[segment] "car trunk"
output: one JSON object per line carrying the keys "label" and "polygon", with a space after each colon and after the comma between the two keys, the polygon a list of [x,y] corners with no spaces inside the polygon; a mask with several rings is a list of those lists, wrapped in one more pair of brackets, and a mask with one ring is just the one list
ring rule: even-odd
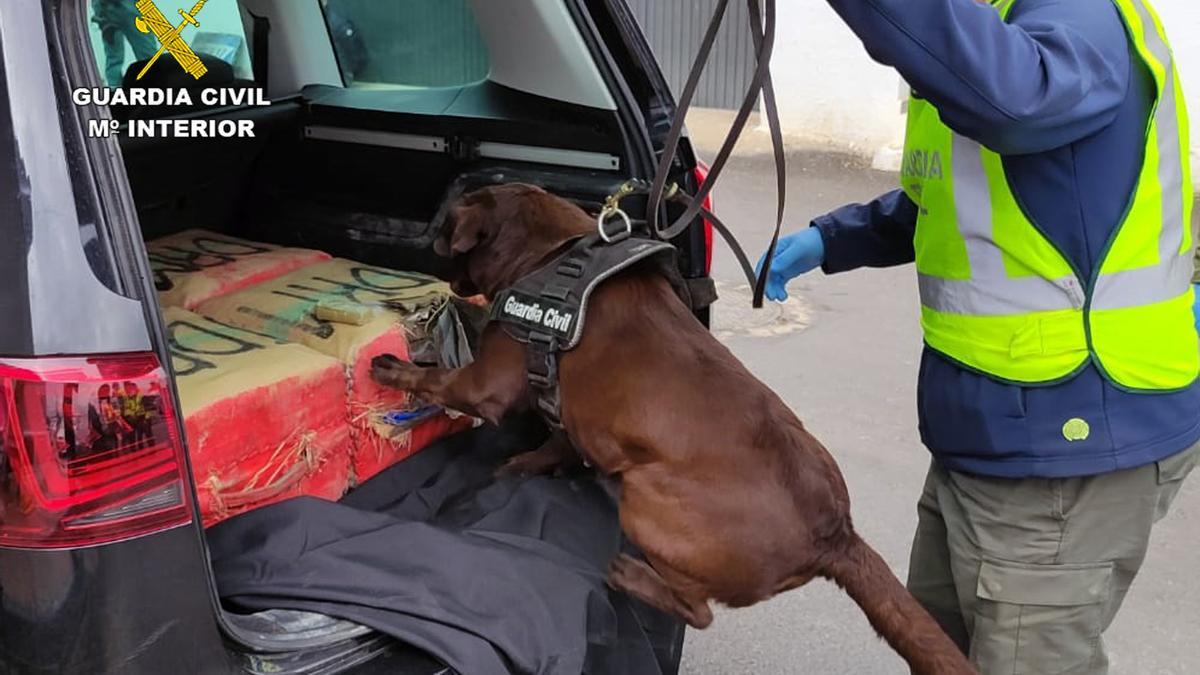
{"label": "car trunk", "polygon": [[[444,209],[458,194],[483,185],[516,181],[536,183],[593,211],[625,181],[621,173],[567,165],[621,164],[602,116],[568,123],[579,111],[545,100],[536,112],[524,96],[486,83],[450,92],[357,92],[331,87],[311,87],[301,95],[268,106],[197,112],[191,119],[249,119],[255,122],[254,138],[121,138],[122,154],[172,348],[184,408],[213,407],[212,422],[225,433],[235,428],[226,413],[250,407],[258,384],[211,376],[224,369],[261,368],[263,359],[294,362],[294,366],[262,374],[311,391],[275,407],[258,406],[252,411],[285,425],[303,421],[325,437],[315,407],[336,405],[330,396],[320,397],[339,366],[347,371],[353,446],[385,430],[361,420],[387,413],[419,413],[427,408],[385,392],[368,378],[370,358],[386,352],[423,365],[460,366],[485,318],[480,299],[452,299],[447,285],[438,280],[448,265],[431,248]],[[479,157],[483,145],[502,146],[513,156],[535,154],[543,144],[569,138],[575,149],[552,164],[495,161]],[[398,455],[351,467],[349,485],[356,485],[402,457]],[[448,422],[421,436],[419,445],[464,427],[465,421]],[[205,470],[195,477],[201,491],[228,478]],[[211,440],[208,429],[191,428],[192,444]],[[376,455],[392,451],[376,442]],[[447,114],[447,100],[459,107]],[[119,119],[131,112],[116,108]]]}
{"label": "car trunk", "polygon": [[[171,623],[221,660],[228,645],[240,671],[330,674],[369,660],[378,668],[354,672],[441,672],[436,661],[334,611],[222,604],[214,573],[213,529],[179,527],[191,518],[185,497],[196,497],[197,523],[232,522],[271,510],[257,507],[297,494],[334,498],[349,489],[353,499],[369,490],[357,453],[360,416],[350,405],[359,386],[369,386],[361,358],[320,351],[296,324],[315,317],[318,337],[329,323],[361,328],[359,308],[308,302],[274,314],[240,301],[218,312],[214,304],[265,287],[273,297],[294,298],[327,288],[345,290],[365,266],[377,277],[410,279],[445,271],[430,249],[441,209],[454,195],[473,186],[518,181],[536,183],[594,210],[629,177],[646,178],[654,165],[653,148],[666,108],[662,92],[651,98],[628,48],[624,25],[606,12],[623,4],[609,0],[513,3],[525,13],[511,20],[492,3],[472,2],[490,25],[489,40],[525,87],[509,88],[488,80],[463,86],[377,89],[302,84],[337,81],[338,66],[318,43],[329,34],[318,2],[239,0],[233,19],[243,19],[259,85],[277,95],[269,105],[202,109],[120,107],[71,100],[71,89],[98,87],[99,42],[88,35],[96,2],[48,2],[59,109],[88,265],[107,269],[106,292],[79,296],[100,310],[97,332],[118,330],[137,339],[124,342],[99,333],[76,360],[120,361],[128,351],[154,366],[154,377],[130,381],[123,370],[99,374],[72,411],[71,388],[62,387],[63,415],[79,417],[79,432],[52,460],[89,461],[124,446],[135,459],[158,446],[146,438],[161,436],[172,451],[170,496],[181,518],[152,536],[121,530],[115,544],[69,554],[81,556],[102,548],[111,574],[87,593],[118,597],[117,611],[96,603],[85,629],[74,631],[88,641],[124,625],[136,650],[113,651],[111,659],[131,660],[153,648],[157,662],[170,663],[177,643],[161,639],[156,613],[141,611],[143,627],[128,626],[146,600],[137,594],[194,580],[180,611],[193,623]],[[475,431],[450,435],[451,442],[433,442],[460,427],[447,424],[424,440],[435,446],[426,452],[385,454],[368,472],[414,465],[437,453],[465,455],[504,444],[511,451],[533,448],[544,428],[507,429],[499,440]],[[254,123],[254,135],[240,138],[137,138],[121,125],[107,126],[109,114],[118,119],[234,120]],[[569,51],[564,63],[596,71],[589,77],[540,78],[541,67],[520,66],[528,40],[505,21],[538,30],[529,16],[550,21],[542,43]],[[247,89],[256,83],[208,77],[197,85],[165,57],[143,86]],[[685,278],[705,278],[705,241],[694,228],[679,241]],[[671,635],[660,662],[667,673],[677,666],[683,632],[676,621],[659,618],[637,628]],[[196,395],[188,372],[228,374],[240,396]],[[191,495],[182,488],[183,454],[171,420],[198,409],[210,411],[205,423],[184,424]],[[216,333],[226,342],[206,353],[203,345],[179,357],[177,327],[190,325],[190,335]],[[351,455],[349,465],[307,484],[311,467],[338,453]],[[226,273],[250,252],[270,260],[231,284]],[[180,274],[203,278],[201,297],[173,297]],[[203,463],[205,456],[235,454],[240,446],[255,447],[251,462]],[[212,630],[204,595],[208,590],[224,642],[179,625]],[[409,352],[412,342],[398,332],[372,346]],[[131,560],[164,573],[135,575],[112,584]],[[683,151],[677,177],[694,190],[690,151]],[[369,415],[416,412],[407,400],[389,402]],[[425,351],[423,363],[437,363],[462,349]],[[473,307],[464,303],[459,323],[465,336]],[[203,19],[210,28],[219,24],[215,2]],[[372,320],[385,293],[369,293]],[[593,575],[601,593],[608,555]],[[161,565],[167,545],[179,553],[174,564]],[[337,570],[304,583],[351,576]],[[216,241],[219,248],[197,250],[197,239]],[[620,540],[615,513],[609,513],[612,539]],[[346,267],[331,275],[320,267],[338,261]],[[541,78],[560,86],[539,96]],[[224,489],[242,468],[235,496]],[[604,672],[651,672],[610,665]],[[322,445],[342,427],[348,438]],[[321,272],[296,281],[292,276],[319,267]],[[636,217],[641,205],[632,200],[625,207]],[[572,492],[562,502],[572,509],[578,500]],[[578,27],[578,41],[559,41]],[[342,316],[316,317],[317,308]],[[247,315],[264,321],[246,326]]]}
{"label": "car trunk", "polygon": [[[262,362],[294,358],[277,350],[309,345],[296,317],[281,318],[299,306],[308,314],[300,324],[327,325],[312,304],[293,305],[258,323],[245,317],[255,307],[229,301],[265,288],[268,297],[327,292],[366,306],[390,298],[386,287],[377,292],[372,283],[327,278],[327,267],[338,260],[360,269],[435,276],[445,271],[445,262],[430,251],[441,211],[453,196],[477,186],[515,181],[536,183],[593,211],[624,182],[620,147],[613,147],[612,120],[550,101],[538,101],[486,83],[453,92],[392,93],[356,92],[330,87],[310,87],[298,96],[263,107],[200,111],[193,119],[254,119],[254,138],[121,138],[122,155],[163,310],[185,416],[193,397],[190,372],[215,368],[262,368]],[[351,439],[314,450],[332,432],[313,423],[337,382],[314,376],[299,386],[294,371],[275,376],[313,392],[292,398],[280,388],[248,389],[199,423],[189,417],[186,424],[195,485],[206,527],[289,496],[310,495],[332,499],[363,481],[358,458],[364,429],[351,428]],[[389,651],[389,658],[410,659],[415,673],[428,661],[362,625],[315,612],[282,608],[255,612],[224,608],[222,622],[246,655],[242,666],[254,672],[320,672],[323,663],[351,664]],[[217,280],[261,245],[321,254],[320,258],[287,259],[279,266],[255,272],[253,282],[229,289],[204,289],[202,298],[182,301],[172,292],[193,272]],[[244,466],[217,462],[203,465],[201,456],[242,425],[246,424],[285,427],[268,440],[252,436],[264,448]],[[179,348],[195,331],[222,333],[224,345],[257,343],[258,354],[239,362],[234,356],[204,356],[204,347]],[[309,452],[329,458],[343,452],[355,455],[343,472],[332,470],[318,480],[281,478],[295,468],[301,476]],[[382,471],[429,443],[469,426],[461,420],[446,422],[396,454],[374,464],[371,471]],[[577,150],[544,163],[525,161],[533,147],[566,140]],[[672,633],[662,662],[677,661],[682,632],[676,624],[659,620],[658,629]],[[352,393],[362,387],[363,355],[342,359]],[[300,454],[288,455],[295,439],[285,428],[302,421],[313,442]],[[479,316],[468,303],[458,303],[457,331],[476,328]],[[482,137],[518,161],[481,158]],[[397,410],[375,410],[375,414],[405,412],[422,407],[388,401]],[[266,391],[276,391],[279,405],[261,405]],[[533,449],[540,431],[522,431]],[[241,480],[235,494],[213,492]],[[438,333],[434,350],[435,355],[447,352]],[[273,490],[263,472],[287,490]],[[289,400],[310,408],[286,410]],[[117,117],[143,113],[116,109]],[[611,161],[610,169],[590,168]],[[249,472],[257,482],[245,484]]]}

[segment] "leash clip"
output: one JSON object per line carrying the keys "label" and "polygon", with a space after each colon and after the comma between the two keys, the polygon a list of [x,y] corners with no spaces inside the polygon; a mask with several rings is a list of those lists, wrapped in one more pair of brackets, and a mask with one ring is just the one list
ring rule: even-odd
{"label": "leash clip", "polygon": [[[627,197],[648,191],[650,187],[646,182],[638,179],[632,179],[622,184],[617,190],[606,198],[600,213],[597,224],[599,235],[604,242],[610,244],[616,243],[630,237],[633,229],[630,217],[620,207],[621,202]],[[667,201],[673,201],[683,194],[678,183],[672,183],[664,188],[663,198]],[[612,233],[608,227],[614,218],[618,219],[618,225],[622,228]]]}
{"label": "leash clip", "polygon": [[617,191],[609,195],[605,200],[602,210],[602,212],[611,212],[619,210],[620,202],[624,199],[634,194],[638,191],[639,187],[635,180],[629,180],[622,184]]}

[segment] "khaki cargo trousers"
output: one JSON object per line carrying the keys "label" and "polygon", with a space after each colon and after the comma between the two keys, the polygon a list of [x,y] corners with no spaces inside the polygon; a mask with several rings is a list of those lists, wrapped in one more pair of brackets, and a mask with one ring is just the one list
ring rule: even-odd
{"label": "khaki cargo trousers", "polygon": [[1016,480],[983,477],[947,471],[935,462],[931,468],[918,506],[919,520],[911,557],[908,587],[984,675],[1103,675],[1109,667],[1101,636],[1113,620],[1145,557],[1153,524],[1165,516],[1183,482],[1200,460],[1199,445],[1171,458],[1140,468],[1085,478]]}

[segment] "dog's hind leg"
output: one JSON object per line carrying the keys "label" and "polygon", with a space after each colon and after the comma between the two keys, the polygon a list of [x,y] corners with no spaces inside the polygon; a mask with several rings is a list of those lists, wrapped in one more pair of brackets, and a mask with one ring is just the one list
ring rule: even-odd
{"label": "dog's hind leg", "polygon": [[687,597],[685,592],[672,588],[655,569],[647,563],[622,553],[611,564],[606,582],[613,588],[625,592],[657,609],[681,618],[693,628],[702,629],[706,628],[713,622],[713,614],[706,597]]}

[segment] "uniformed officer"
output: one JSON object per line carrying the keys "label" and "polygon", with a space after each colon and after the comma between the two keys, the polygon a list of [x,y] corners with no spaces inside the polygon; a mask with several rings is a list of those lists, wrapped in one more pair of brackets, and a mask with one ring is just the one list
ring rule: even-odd
{"label": "uniformed officer", "polygon": [[92,4],[93,16],[92,21],[99,26],[105,55],[104,74],[108,87],[118,87],[122,84],[126,56],[125,43],[128,42],[133,51],[135,62],[151,58],[156,51],[156,38],[152,35],[142,33],[136,29],[135,23],[138,13],[132,0],[93,0]]}
{"label": "uniformed officer", "polygon": [[878,61],[896,68],[912,86],[901,188],[868,204],[841,207],[780,242],[767,296],[783,300],[787,281],[820,265],[826,273],[916,262],[925,344],[918,398],[921,437],[934,457],[918,507],[919,522],[912,552],[909,587],[985,675],[1003,673],[1105,674],[1108,662],[1100,635],[1111,623],[1144,559],[1152,525],[1164,516],[1200,453],[1200,351],[1193,313],[1192,206],[1187,113],[1166,30],[1147,0],[871,0],[828,0]]}

